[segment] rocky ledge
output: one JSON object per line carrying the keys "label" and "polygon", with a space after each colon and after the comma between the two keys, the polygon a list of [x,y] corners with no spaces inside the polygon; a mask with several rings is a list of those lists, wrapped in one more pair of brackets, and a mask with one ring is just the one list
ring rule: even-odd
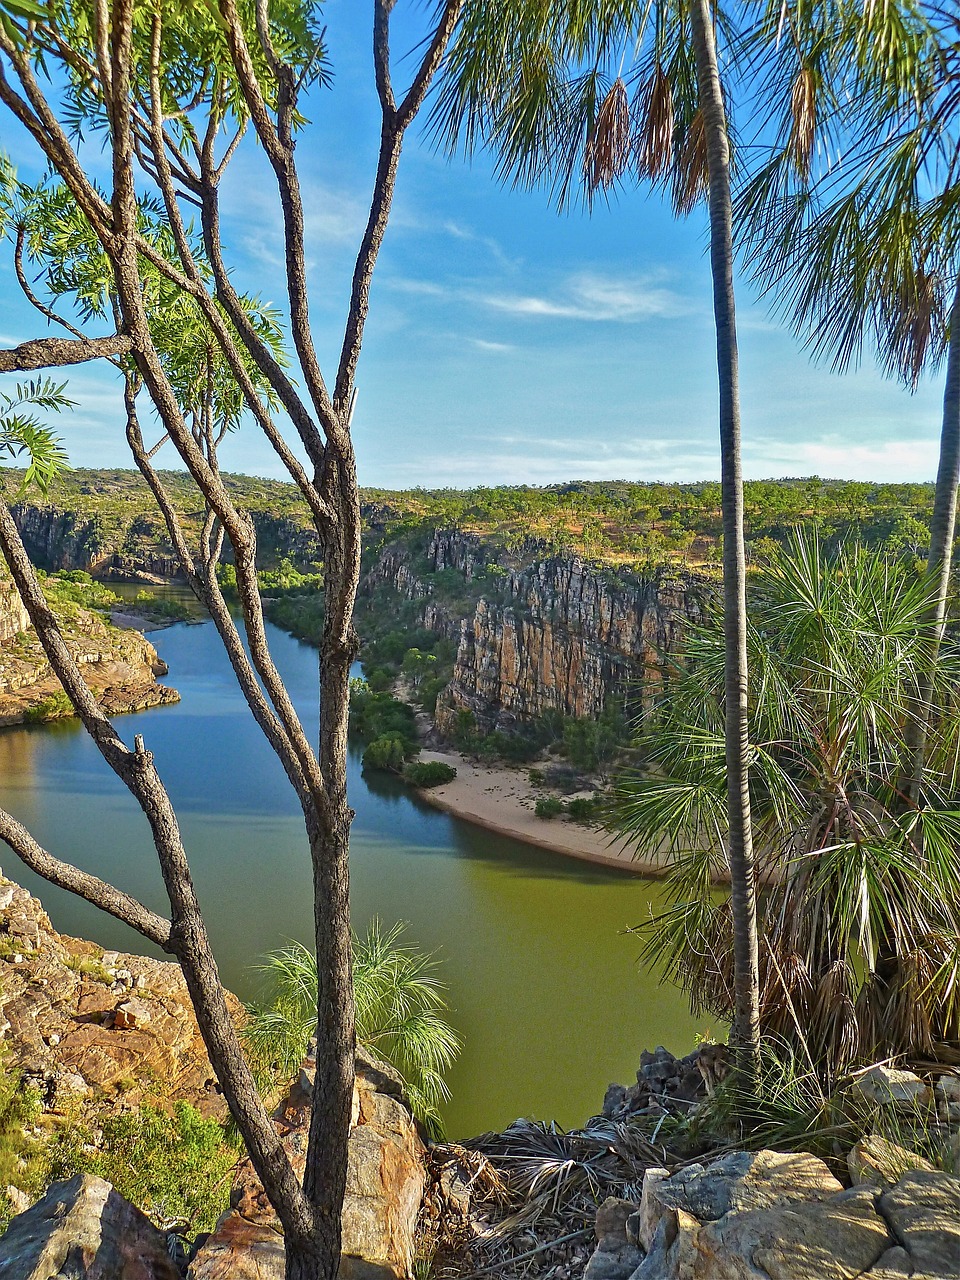
{"label": "rocky ledge", "polygon": [[[5,1068],[38,1089],[47,1112],[99,1116],[149,1103],[183,1100],[205,1115],[226,1116],[226,1109],[210,1066],[179,965],[110,950],[56,933],[39,901],[22,888],[0,877],[0,1024]],[[231,1010],[238,1020],[244,1016],[240,1002],[231,996]]]}
{"label": "rocky ledge", "polygon": [[670,1176],[665,1168],[646,1171],[640,1202],[609,1198],[597,1213],[597,1248],[587,1266],[583,1280],[852,1280],[896,1280],[900,1277],[960,1277],[960,1179],[929,1168],[908,1170],[890,1182],[881,1161],[864,1160],[859,1182],[845,1190],[822,1161],[807,1153],[735,1152],[709,1165],[693,1164]]}
{"label": "rocky ledge", "polygon": [[[177,690],[159,684],[156,677],[168,674],[153,645],[135,630],[120,630],[92,611],[78,608],[60,619],[66,644],[82,669],[84,678],[106,712],[111,715],[135,711],[179,701]],[[62,691],[17,596],[7,584],[0,584],[0,726],[20,723],[45,707],[51,707],[51,715],[62,714]]]}

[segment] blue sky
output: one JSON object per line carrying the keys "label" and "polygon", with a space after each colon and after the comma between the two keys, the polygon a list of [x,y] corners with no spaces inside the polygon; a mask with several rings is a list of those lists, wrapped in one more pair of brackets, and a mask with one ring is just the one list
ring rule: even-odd
{"label": "blue sky", "polygon": [[[354,425],[362,483],[392,487],[552,482],[577,478],[694,479],[718,477],[716,377],[704,211],[681,223],[657,199],[631,189],[592,211],[556,215],[545,194],[508,191],[495,184],[487,157],[447,161],[416,126],[404,149],[394,211],[373,287]],[[744,282],[738,292],[745,474],[750,477],[818,474],[872,480],[929,480],[935,475],[941,393],[940,379],[926,381],[913,396],[879,374],[868,356],[860,371],[840,377],[812,364],[794,339],[770,320],[763,303]],[[376,154],[379,120],[369,58],[371,3],[331,0],[325,7],[335,84],[312,95],[298,153],[306,199],[313,328],[330,382],[335,367],[354,256],[364,221]],[[239,151],[224,191],[226,240],[242,286],[282,305],[283,291],[275,190],[261,154],[252,146]],[[71,374],[70,390],[79,408],[60,424],[74,466],[128,466],[116,386],[106,372],[89,367]],[[42,333],[44,325],[19,298],[9,261],[0,264],[0,339],[7,343]],[[283,472],[249,425],[223,446],[223,466],[265,476]],[[26,177],[37,169],[31,144],[2,120],[0,142]],[[394,49],[409,48],[424,7],[400,0]],[[395,79],[402,88],[413,64],[395,57]]]}

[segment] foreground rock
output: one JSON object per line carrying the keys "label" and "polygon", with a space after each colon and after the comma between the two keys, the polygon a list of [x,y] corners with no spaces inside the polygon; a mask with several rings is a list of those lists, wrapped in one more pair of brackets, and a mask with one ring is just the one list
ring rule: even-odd
{"label": "foreground rock", "polygon": [[[358,1052],[353,1125],[349,1141],[346,1196],[343,1211],[343,1255],[340,1271],[341,1280],[405,1280],[412,1272],[417,1218],[425,1183],[424,1148],[402,1096],[402,1083],[392,1068],[362,1052]],[[190,1280],[283,1280],[284,1252],[278,1221],[248,1160],[240,1166],[231,1197],[232,1208],[198,1252],[189,1270]],[[309,1126],[312,1077],[309,1065],[276,1113],[275,1121],[294,1169],[300,1177],[304,1168]]]}
{"label": "foreground rock", "polygon": [[[893,1276],[960,1277],[960,1179],[927,1169],[908,1171],[886,1190],[868,1183],[844,1190],[824,1163],[809,1154],[735,1153],[706,1166],[693,1165],[670,1177],[661,1169],[647,1172],[640,1205],[608,1203],[597,1217],[598,1247],[585,1273],[585,1280],[846,1280],[854,1277],[893,1280]],[[646,1256],[634,1266],[637,1249],[646,1249]]]}
{"label": "foreground rock", "polygon": [[178,1273],[167,1253],[165,1236],[138,1210],[116,1192],[108,1182],[91,1176],[78,1176],[66,1182],[54,1183],[36,1205],[14,1218],[0,1242],[0,1280],[178,1280]]}
{"label": "foreground rock", "polygon": [[[186,1101],[205,1114],[225,1118],[226,1109],[205,1050],[179,965],[112,951],[58,934],[38,901],[25,890],[0,876],[0,1028],[7,1072],[22,1072],[27,1084],[37,1088],[47,1111],[102,1116],[106,1111],[131,1108],[145,1102]],[[242,1005],[231,995],[231,1009],[238,1020],[242,1018]]]}

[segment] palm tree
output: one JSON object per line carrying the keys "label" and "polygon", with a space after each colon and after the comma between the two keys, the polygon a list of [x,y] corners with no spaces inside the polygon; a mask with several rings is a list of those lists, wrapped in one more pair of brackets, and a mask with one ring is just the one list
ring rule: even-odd
{"label": "palm tree", "polygon": [[[762,874],[768,882],[759,918],[762,1032],[788,1042],[812,1064],[834,1078],[858,1058],[907,1053],[926,1057],[960,1050],[960,812],[954,806],[960,775],[960,656],[952,644],[936,652],[930,581],[917,576],[907,562],[851,545],[828,557],[816,538],[797,535],[791,547],[776,552],[753,584],[748,642],[753,677],[749,712],[752,747],[751,796]],[[672,672],[667,694],[642,727],[647,767],[621,784],[617,828],[639,852],[653,850],[666,836],[673,864],[668,885],[675,905],[652,924],[646,949],[678,973],[697,1005],[727,1017],[735,1005],[727,948],[732,930],[729,906],[712,892],[712,877],[724,868],[715,851],[724,834],[723,627],[713,614],[688,635],[685,654]],[[900,787],[909,731],[920,711],[913,692],[921,679],[929,679],[941,713],[932,727],[922,780],[923,803],[907,802]]]}
{"label": "palm tree", "polygon": [[[497,151],[500,175],[525,185],[550,184],[562,204],[571,198],[579,176],[588,197],[618,181],[632,162],[641,177],[671,184],[677,209],[687,212],[708,193],[719,384],[724,577],[727,848],[730,869],[735,965],[734,1035],[740,1080],[746,1097],[756,1090],[759,1046],[759,987],[756,924],[756,890],[750,817],[745,574],[737,341],[735,314],[729,136],[709,0],[595,0],[590,6],[559,6],[547,0],[509,0],[504,4],[467,3],[448,62],[434,121],[453,147],[489,141]],[[624,76],[625,49],[639,50],[633,69]],[[631,108],[627,87],[629,78],[638,86]],[[607,70],[619,60],[621,70],[611,79]]]}
{"label": "palm tree", "polygon": [[[445,987],[436,975],[437,959],[400,943],[406,926],[402,921],[384,932],[376,919],[363,937],[354,936],[353,980],[358,1044],[384,1057],[403,1077],[408,1101],[415,1116],[437,1137],[441,1130],[439,1107],[450,1096],[444,1077],[463,1045],[457,1033],[445,1020]],[[270,1080],[284,1085],[300,1067],[316,1028],[316,955],[301,943],[296,942],[267,956],[260,968],[267,980],[268,992],[265,1001],[248,1006],[244,1036],[253,1056]]]}
{"label": "palm tree", "polygon": [[[794,113],[779,123],[777,147],[745,185],[737,201],[737,225],[758,279],[772,292],[775,306],[818,355],[827,355],[841,371],[859,359],[868,334],[886,371],[914,388],[923,372],[947,363],[938,467],[927,567],[936,588],[930,605],[938,644],[943,635],[949,590],[960,466],[960,87],[960,14],[936,0],[893,0],[880,6],[839,0],[814,6],[814,19],[777,0],[760,28],[761,57],[769,59],[771,30],[789,31],[778,47],[779,74],[803,106],[801,128]],[[929,712],[912,726],[914,756],[906,765],[914,796],[921,770]],[[925,683],[918,691],[918,700],[930,708],[930,687]]]}

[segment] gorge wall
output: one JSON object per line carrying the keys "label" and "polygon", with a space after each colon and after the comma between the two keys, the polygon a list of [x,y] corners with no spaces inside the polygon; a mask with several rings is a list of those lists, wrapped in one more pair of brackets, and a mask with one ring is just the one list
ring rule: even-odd
{"label": "gorge wall", "polygon": [[[183,575],[159,513],[119,509],[85,512],[47,502],[20,502],[10,508],[32,562],[47,572],[83,570],[103,580],[161,582],[176,580]],[[285,557],[302,564],[313,564],[321,558],[316,532],[288,516],[273,516],[263,511],[252,511],[261,557],[265,563]],[[186,516],[187,528],[196,516]]]}
{"label": "gorge wall", "polygon": [[398,545],[386,547],[363,583],[368,594],[384,583],[418,606],[421,625],[458,642],[453,681],[438,699],[436,721],[441,732],[451,732],[461,712],[470,712],[482,730],[507,729],[552,709],[577,717],[596,717],[610,696],[625,696],[638,704],[649,698],[661,679],[662,655],[674,648],[683,623],[700,618],[707,581],[692,574],[664,570],[642,577],[590,564],[572,555],[537,556],[533,542],[522,548],[518,567],[504,567],[490,544],[461,531],[438,530],[418,559]]}

